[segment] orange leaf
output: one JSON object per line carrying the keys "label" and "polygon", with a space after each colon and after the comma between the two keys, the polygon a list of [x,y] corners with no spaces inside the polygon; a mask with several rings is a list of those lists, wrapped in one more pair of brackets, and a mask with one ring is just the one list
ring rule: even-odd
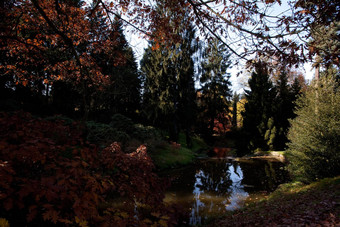
{"label": "orange leaf", "polygon": [[57,216],[59,216],[59,212],[58,212],[54,210],[49,210],[43,214],[43,219],[46,220],[51,220],[55,225],[57,222],[59,217]]}

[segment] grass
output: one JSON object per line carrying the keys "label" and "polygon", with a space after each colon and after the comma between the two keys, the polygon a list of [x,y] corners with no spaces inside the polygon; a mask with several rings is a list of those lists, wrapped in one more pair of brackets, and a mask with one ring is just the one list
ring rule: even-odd
{"label": "grass", "polygon": [[181,144],[178,147],[168,143],[164,143],[160,146],[156,147],[150,155],[156,166],[160,171],[165,169],[178,167],[186,165],[193,163],[194,159],[198,156],[203,155],[199,152],[203,151],[207,151],[208,147],[202,139],[198,137],[192,137],[193,144],[192,148],[188,148],[186,144],[186,138],[184,133],[179,133],[179,139],[178,144]]}
{"label": "grass", "polygon": [[181,146],[180,148],[176,148],[172,147],[173,146],[169,144],[157,150],[153,152],[152,151],[151,157],[153,160],[157,168],[161,170],[186,165],[192,163],[195,157],[195,153],[191,150]]}
{"label": "grass", "polygon": [[290,226],[307,226],[311,225],[320,226],[336,226],[340,224],[340,176],[333,178],[327,178],[309,185],[305,185],[299,182],[294,182],[282,185],[267,198],[259,202],[253,203],[243,209],[228,213],[225,217],[213,222],[211,226],[275,226],[279,225]]}
{"label": "grass", "polygon": [[186,142],[186,138],[185,134],[181,132],[179,135],[179,138],[178,143],[182,145],[181,146],[191,150],[196,153],[200,151],[201,150],[207,150],[208,148],[207,144],[203,141],[203,139],[197,136],[192,136],[192,145],[194,145],[190,148],[188,148]]}

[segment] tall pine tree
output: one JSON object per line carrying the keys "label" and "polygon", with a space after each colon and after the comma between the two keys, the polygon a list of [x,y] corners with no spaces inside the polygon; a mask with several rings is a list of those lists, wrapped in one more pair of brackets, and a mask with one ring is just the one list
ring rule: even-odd
{"label": "tall pine tree", "polygon": [[245,110],[242,115],[243,115],[243,129],[246,137],[249,142],[247,147],[250,151],[261,150],[268,150],[269,146],[268,144],[272,144],[274,136],[276,132],[276,128],[274,124],[273,113],[273,108],[272,104],[275,97],[275,90],[273,85],[269,77],[268,71],[266,66],[263,62],[259,62],[255,64],[255,69],[251,77],[248,82],[250,90],[245,90],[245,93],[247,101],[245,105]]}
{"label": "tall pine tree", "polygon": [[200,106],[200,121],[203,129],[203,133],[210,139],[214,133],[215,121],[216,120],[222,123],[225,121],[229,110],[228,106],[230,97],[232,96],[230,88],[230,74],[226,72],[230,65],[229,55],[226,46],[216,39],[215,39],[205,48],[203,55],[203,61],[201,66],[202,70],[202,74],[200,80],[202,88],[200,90],[201,95]]}
{"label": "tall pine tree", "polygon": [[[92,108],[94,116],[105,115],[106,121],[110,119],[113,114],[119,113],[127,116],[131,118],[136,118],[136,113],[140,108],[140,102],[141,98],[140,94],[141,90],[141,81],[136,60],[132,49],[129,45],[125,37],[120,19],[116,18],[114,21],[112,28],[106,28],[109,32],[106,37],[102,37],[104,43],[106,39],[110,39],[114,45],[109,49],[98,54],[94,51],[93,55],[102,71],[103,74],[108,76],[110,82],[102,88],[94,90],[92,96]],[[104,20],[102,15],[98,15],[97,22],[105,26]]]}
{"label": "tall pine tree", "polygon": [[195,101],[194,74],[194,63],[192,58],[196,50],[195,31],[190,27],[187,28],[183,27],[179,32],[180,40],[175,44],[171,44],[166,46],[155,42],[147,49],[141,62],[141,68],[144,78],[145,78],[143,100],[144,111],[148,119],[152,120],[154,125],[167,129],[171,140],[177,142],[180,129],[184,129],[187,136],[187,144],[190,148],[191,144],[190,133],[192,124],[194,123],[196,106]]}
{"label": "tall pine tree", "polygon": [[293,84],[288,84],[288,80],[286,72],[282,71],[279,75],[278,80],[277,78],[275,87],[276,91],[276,96],[273,102],[274,111],[273,113],[274,123],[276,130],[276,134],[272,135],[273,140],[271,144],[269,145],[269,149],[276,150],[284,150],[286,147],[286,143],[288,142],[287,135],[290,125],[289,120],[295,118],[294,110],[295,106],[295,102],[301,90],[301,86],[297,78],[295,78]]}

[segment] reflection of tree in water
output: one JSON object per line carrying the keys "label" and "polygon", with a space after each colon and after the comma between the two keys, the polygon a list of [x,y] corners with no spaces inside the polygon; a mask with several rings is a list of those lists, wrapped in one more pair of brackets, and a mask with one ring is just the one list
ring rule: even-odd
{"label": "reflection of tree in water", "polygon": [[239,207],[239,202],[249,195],[243,190],[243,186],[241,185],[241,181],[243,174],[241,169],[236,162],[231,163],[225,160],[209,160],[211,161],[202,162],[199,169],[196,170],[194,189],[192,193],[194,194],[192,209],[191,207],[190,222],[191,225],[202,224],[202,219],[206,219],[208,214],[221,214],[227,210],[231,210]]}
{"label": "reflection of tree in water", "polygon": [[228,190],[232,183],[231,179],[230,178],[230,172],[228,171],[231,164],[232,163],[228,163],[224,160],[215,160],[211,161],[207,161],[202,163],[200,167],[201,172],[197,177],[201,178],[200,179],[200,185],[196,185],[200,188],[200,190],[205,192],[206,193],[217,195],[224,195]]}
{"label": "reflection of tree in water", "polygon": [[181,169],[177,171],[172,172],[166,176],[171,182],[170,188],[167,190],[171,192],[171,191],[176,192],[179,196],[187,194],[192,192],[195,182],[195,175],[197,171],[195,170],[198,168],[193,168],[193,166],[189,166],[188,168]]}
{"label": "reflection of tree in water", "polygon": [[258,191],[260,190],[271,191],[275,190],[278,185],[287,181],[288,173],[282,170],[284,164],[277,162],[271,162],[259,160],[250,160],[246,162],[241,162],[240,165],[243,171],[244,175],[242,182],[243,185],[250,186],[247,191],[252,191],[250,190]]}
{"label": "reflection of tree in water", "polygon": [[287,173],[282,170],[283,164],[257,160],[248,160],[248,163],[244,162],[238,162],[234,161],[210,159],[211,160],[201,160],[195,165],[169,173],[168,177],[174,179],[171,188],[168,190],[171,194],[172,198],[181,203],[188,211],[190,218],[189,223],[192,225],[199,225],[210,216],[223,214],[227,210],[232,210],[242,206],[244,199],[249,196],[248,192],[256,192],[266,190],[271,191],[280,183],[285,182]]}
{"label": "reflection of tree in water", "polygon": [[244,186],[242,185],[243,173],[241,168],[237,162],[233,162],[229,169],[230,173],[231,173],[230,178],[232,182],[232,184],[230,188],[229,189],[230,194],[228,197],[229,203],[226,207],[227,210],[233,210],[238,208],[241,207],[244,201],[248,196],[249,194],[244,190]]}

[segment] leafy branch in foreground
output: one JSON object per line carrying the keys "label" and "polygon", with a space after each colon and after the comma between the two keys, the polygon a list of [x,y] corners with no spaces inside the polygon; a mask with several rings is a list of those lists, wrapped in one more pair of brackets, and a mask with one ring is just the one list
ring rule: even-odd
{"label": "leafy branch in foreground", "polygon": [[[29,114],[22,112],[12,114],[0,113],[0,174],[0,213],[12,226],[35,225],[72,224],[81,223],[92,226],[105,225],[103,226],[117,225],[122,226],[131,225],[146,226],[151,223],[165,222],[170,225],[176,221],[175,212],[162,203],[166,184],[152,171],[154,167],[151,160],[147,154],[145,146],[140,146],[136,151],[129,154],[123,153],[117,143],[114,143],[100,152],[95,146],[87,143],[82,139],[83,135],[79,125],[75,123],[67,127],[61,122],[53,122],[33,117]],[[124,202],[124,208],[116,207],[112,201],[116,198],[122,198]],[[155,217],[150,210],[158,211],[159,215]]]}

